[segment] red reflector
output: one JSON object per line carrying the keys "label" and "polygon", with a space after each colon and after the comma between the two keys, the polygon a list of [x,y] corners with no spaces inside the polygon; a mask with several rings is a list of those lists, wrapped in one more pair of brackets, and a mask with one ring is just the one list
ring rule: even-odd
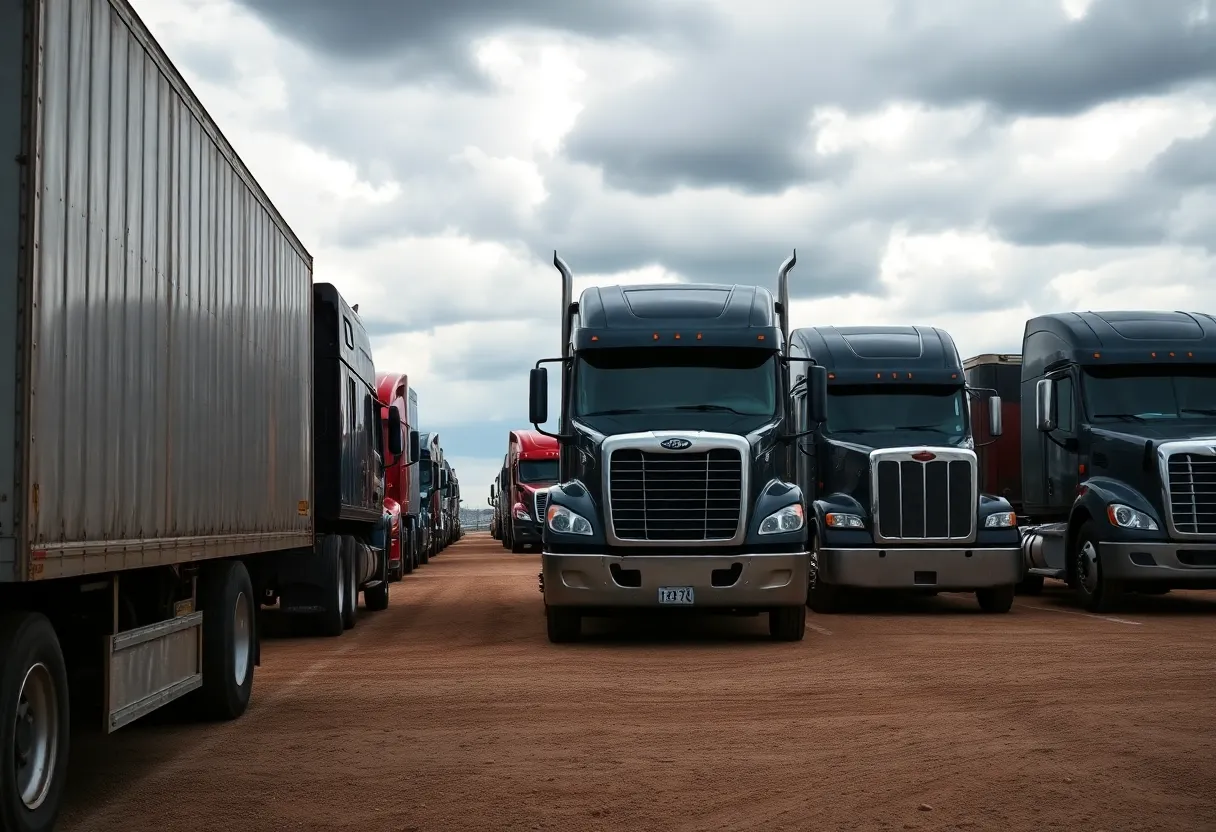
{"label": "red reflector", "polygon": [[922,462],[926,462],[934,460],[937,456],[933,453],[928,451],[921,451],[912,455],[912,459]]}

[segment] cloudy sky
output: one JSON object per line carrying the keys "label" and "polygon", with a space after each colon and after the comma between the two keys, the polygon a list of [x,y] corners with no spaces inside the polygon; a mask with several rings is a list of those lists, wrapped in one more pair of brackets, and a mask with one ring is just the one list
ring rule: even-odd
{"label": "cloudy sky", "polygon": [[373,331],[377,368],[407,370],[419,394],[424,429],[438,430],[459,472],[467,506],[481,505],[511,428],[527,426],[527,368],[558,350],[559,279],[550,262],[555,247],[577,274],[576,284],[692,280],[774,284],[777,267],[795,246],[800,259],[791,282],[794,324],[917,323],[947,327],[965,354],[1018,351],[1024,319],[1045,310],[1154,308],[1216,310],[1216,3],[1211,0],[746,0],[132,0],[135,6],[315,258],[315,279],[336,283]]}

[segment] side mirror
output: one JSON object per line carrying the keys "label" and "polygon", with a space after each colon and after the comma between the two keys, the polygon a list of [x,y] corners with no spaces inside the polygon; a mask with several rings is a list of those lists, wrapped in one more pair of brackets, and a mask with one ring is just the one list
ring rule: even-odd
{"label": "side mirror", "polygon": [[827,395],[827,369],[820,365],[813,365],[808,368],[807,378],[807,397],[808,421],[814,423],[826,422]]}
{"label": "side mirror", "polygon": [[395,457],[400,456],[403,451],[403,442],[401,414],[396,405],[388,407],[388,451]]}
{"label": "side mirror", "polygon": [[548,389],[547,368],[539,367],[531,370],[529,377],[529,421],[535,425],[543,424],[548,421],[547,395]]}
{"label": "side mirror", "polygon": [[1036,384],[1035,393],[1036,427],[1041,432],[1050,432],[1056,429],[1056,407],[1055,396],[1056,388],[1053,379],[1040,379]]}
{"label": "side mirror", "polygon": [[420,435],[418,430],[411,430],[409,436],[409,447],[410,463],[417,463],[420,458]]}
{"label": "side mirror", "polygon": [[999,437],[1002,433],[1003,424],[1002,415],[1002,402],[1000,396],[994,395],[988,399],[989,431],[990,436],[994,438]]}

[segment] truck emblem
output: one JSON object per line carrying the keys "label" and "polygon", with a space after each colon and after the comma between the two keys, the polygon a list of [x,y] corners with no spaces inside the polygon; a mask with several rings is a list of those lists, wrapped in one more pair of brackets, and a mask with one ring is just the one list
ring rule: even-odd
{"label": "truck emblem", "polygon": [[692,444],[691,441],[681,438],[674,437],[665,440],[660,443],[661,447],[670,450],[681,450],[689,448]]}
{"label": "truck emblem", "polygon": [[937,457],[934,453],[927,451],[921,451],[912,455],[912,459],[921,462],[928,462],[933,460]]}

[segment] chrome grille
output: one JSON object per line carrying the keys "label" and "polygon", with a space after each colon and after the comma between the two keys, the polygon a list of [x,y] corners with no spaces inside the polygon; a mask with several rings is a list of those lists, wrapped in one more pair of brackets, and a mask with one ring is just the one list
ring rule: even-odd
{"label": "chrome grille", "polygon": [[1216,457],[1185,452],[1172,454],[1168,459],[1168,485],[1170,509],[1173,524],[1177,531],[1186,534],[1216,534]]}
{"label": "chrome grille", "polygon": [[716,448],[701,452],[667,453],[628,448],[612,451],[610,459],[609,493],[613,531],[617,539],[637,541],[730,541],[738,533],[742,510],[743,462],[741,451],[731,448]]}
{"label": "chrome grille", "polygon": [[548,490],[538,490],[534,495],[534,501],[535,519],[542,524],[545,522],[545,517],[547,509],[548,499]]}
{"label": "chrome grille", "polygon": [[877,537],[886,541],[922,541],[967,540],[974,535],[977,498],[975,481],[976,468],[974,459],[953,454],[936,454],[934,458],[922,461],[911,458],[911,453],[903,452],[886,457],[879,456],[874,460],[873,499]]}

